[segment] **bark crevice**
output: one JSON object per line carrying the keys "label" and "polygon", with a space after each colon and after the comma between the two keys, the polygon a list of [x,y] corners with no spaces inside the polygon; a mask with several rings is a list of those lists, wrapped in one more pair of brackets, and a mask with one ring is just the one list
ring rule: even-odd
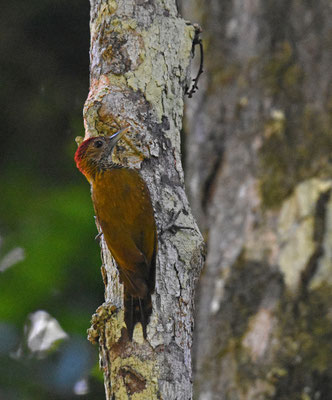
{"label": "bark crevice", "polygon": [[[91,83],[89,95],[84,108],[86,137],[111,134],[120,128],[129,124],[130,131],[119,144],[114,152],[115,161],[127,166],[138,168],[149,188],[158,229],[158,248],[155,292],[152,296],[153,312],[147,330],[147,341],[143,340],[141,325],[137,324],[134,330],[133,341],[129,343],[123,319],[122,287],[119,281],[117,270],[102,237],[101,242],[103,265],[105,272],[105,304],[97,310],[90,333],[92,340],[99,340],[100,353],[103,366],[107,399],[123,399],[127,398],[144,399],[192,399],[191,357],[194,285],[199,275],[203,260],[203,241],[194,219],[185,193],[180,151],[180,132],[182,125],[184,89],[191,59],[191,52],[195,29],[179,17],[174,1],[169,0],[161,1],[135,2],[131,0],[91,0],[91,50]],[[176,231],[162,232],[174,215],[179,215],[176,224],[181,227]]]}

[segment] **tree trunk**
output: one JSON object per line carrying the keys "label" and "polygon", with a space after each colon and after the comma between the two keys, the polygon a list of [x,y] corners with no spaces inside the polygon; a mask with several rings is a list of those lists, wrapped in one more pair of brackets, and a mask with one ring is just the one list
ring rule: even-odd
{"label": "tree trunk", "polygon": [[332,399],[332,329],[331,318],[332,296],[332,199],[331,160],[332,142],[331,121],[332,9],[329,1],[196,0],[185,4],[186,16],[202,24],[205,49],[205,72],[198,94],[188,105],[186,147],[187,183],[194,212],[208,239],[208,257],[198,292],[198,309],[194,349],[196,388],[197,399],[208,400],[266,399],[287,400]]}
{"label": "tree trunk", "polygon": [[91,77],[90,91],[84,110],[86,137],[111,134],[129,123],[130,131],[115,152],[115,161],[139,169],[150,190],[158,227],[159,245],[157,257],[156,288],[152,299],[153,311],[147,331],[147,340],[144,341],[140,324],[135,327],[133,341],[129,342],[125,333],[122,287],[119,281],[117,270],[102,238],[101,242],[106,303],[96,311],[89,334],[90,340],[99,340],[100,360],[104,375],[107,399],[190,399],[192,394],[191,349],[192,344],[194,287],[203,262],[203,242],[187,201],[180,155],[180,144],[179,133],[182,126],[183,100],[195,29],[178,16],[175,1],[91,0],[91,51]]}

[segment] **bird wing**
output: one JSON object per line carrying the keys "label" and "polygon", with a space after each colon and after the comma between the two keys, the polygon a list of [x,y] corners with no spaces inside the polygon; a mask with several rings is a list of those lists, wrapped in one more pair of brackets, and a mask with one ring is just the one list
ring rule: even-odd
{"label": "bird wing", "polygon": [[133,278],[141,278],[146,281],[149,279],[150,269],[155,262],[156,244],[156,230],[153,210],[148,189],[144,181],[136,170],[121,168],[115,168],[106,171],[96,177],[92,187],[92,196],[96,214],[104,235],[108,247],[120,267],[129,273],[139,275]]}

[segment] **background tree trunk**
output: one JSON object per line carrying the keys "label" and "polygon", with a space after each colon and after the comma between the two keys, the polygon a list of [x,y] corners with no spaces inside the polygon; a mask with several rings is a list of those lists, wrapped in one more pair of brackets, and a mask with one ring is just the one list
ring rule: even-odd
{"label": "background tree trunk", "polygon": [[331,322],[332,296],[332,200],[331,159],[332,141],[331,122],[332,8],[328,0],[310,1],[209,0],[189,2],[185,0],[183,6],[185,16],[202,25],[206,60],[205,71],[198,94],[188,104],[186,135],[186,161],[187,183],[194,212],[208,240],[208,257],[199,288],[195,344],[196,398],[204,400],[311,399],[332,399],[332,326]]}
{"label": "background tree trunk", "polygon": [[[148,329],[148,339],[144,342],[140,325],[135,328],[133,342],[128,342],[123,320],[122,287],[119,283],[118,274],[105,243],[102,239],[103,275],[106,288],[106,303],[96,311],[90,333],[90,340],[99,339],[101,363],[104,373],[107,399],[158,399],[190,399],[192,395],[191,358],[194,286],[202,265],[203,257],[203,242],[191,213],[185,193],[180,154],[179,132],[182,125],[184,91],[194,35],[194,28],[178,16],[175,1],[90,0],[91,6],[91,82],[90,91],[84,110],[86,137],[112,133],[130,123],[130,133],[117,149],[115,156],[118,162],[139,169],[150,190],[159,232],[159,247],[157,261],[156,289],[153,298],[153,312]],[[166,227],[176,225],[184,227],[175,229],[175,233]]]}

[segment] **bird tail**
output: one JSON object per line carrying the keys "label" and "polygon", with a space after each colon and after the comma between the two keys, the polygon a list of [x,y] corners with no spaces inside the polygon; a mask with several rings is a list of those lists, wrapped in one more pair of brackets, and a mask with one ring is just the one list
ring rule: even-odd
{"label": "bird tail", "polygon": [[157,240],[156,235],[155,237],[154,249],[150,267],[148,269],[145,263],[143,268],[139,268],[138,271],[149,271],[149,276],[142,277],[142,275],[133,273],[120,267],[119,270],[121,280],[124,285],[124,320],[126,324],[129,337],[131,341],[136,323],[140,322],[142,326],[144,339],[147,339],[147,327],[152,311],[151,293],[154,291],[155,286],[156,264]]}
{"label": "bird tail", "polygon": [[124,301],[124,305],[125,311],[124,318],[127,328],[129,339],[132,340],[134,328],[137,322],[141,322],[142,327],[143,331],[143,336],[146,340],[147,334],[146,330],[152,311],[151,295],[149,292],[145,298],[135,297],[128,293],[125,293]]}

